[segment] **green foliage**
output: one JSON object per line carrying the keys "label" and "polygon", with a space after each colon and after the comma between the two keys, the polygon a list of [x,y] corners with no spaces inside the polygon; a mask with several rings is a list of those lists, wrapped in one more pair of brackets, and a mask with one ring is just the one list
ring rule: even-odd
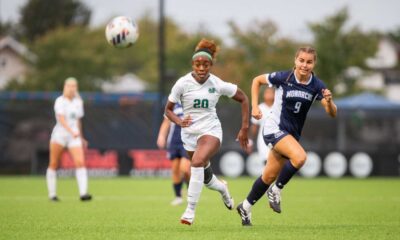
{"label": "green foliage", "polygon": [[[36,90],[49,91],[61,89],[64,79],[70,75],[79,78],[81,90],[100,90],[100,86],[103,81],[109,81],[115,76],[131,72],[150,84],[150,90],[156,90],[158,79],[158,22],[147,14],[138,19],[140,34],[138,41],[129,49],[115,49],[107,44],[104,37],[104,25],[94,29],[87,28],[86,24],[90,16],[90,11],[83,11],[85,6],[74,0],[55,1],[60,4],[70,3],[69,14],[65,13],[46,28],[35,30],[34,35],[30,35],[29,30],[25,32],[26,38],[37,38],[29,47],[37,55],[38,60],[34,65],[34,70],[28,77],[26,82],[11,82],[7,89],[20,90]],[[195,46],[201,38],[213,39],[222,47],[212,71],[224,80],[238,84],[246,93],[250,92],[251,81],[255,76],[268,72],[291,69],[293,65],[295,51],[299,46],[304,44],[294,39],[280,36],[276,24],[269,20],[255,21],[249,26],[242,28],[234,22],[229,23],[233,43],[227,47],[219,38],[201,30],[191,33],[185,31],[171,19],[166,20],[166,89],[170,89],[177,79],[191,70],[191,59]],[[346,79],[344,72],[349,66],[356,66],[364,68],[364,60],[375,53],[377,45],[378,33],[363,33],[356,25],[349,28],[346,24],[349,18],[346,8],[327,18],[321,22],[309,24],[310,29],[314,35],[314,45],[318,52],[318,63],[315,72],[332,88],[337,84],[342,82],[346,84],[348,93],[357,91],[354,79]],[[43,25],[34,22],[44,18],[40,16],[42,10],[34,13],[33,9],[50,0],[30,0],[22,10],[24,14],[20,24],[32,30]],[[26,22],[33,18],[32,26]]]}
{"label": "green foliage", "polygon": [[[158,23],[146,14],[138,20],[140,35],[139,39],[131,48],[117,49],[107,44],[104,34],[104,26],[94,29],[90,29],[84,26],[60,27],[47,33],[43,37],[37,38],[31,48],[39,59],[34,65],[34,71],[27,77],[27,81],[21,82],[14,81],[9,84],[8,89],[13,90],[29,90],[52,91],[61,89],[65,78],[69,76],[75,76],[79,81],[80,89],[86,91],[98,91],[102,82],[112,80],[113,76],[123,75],[128,72],[132,72],[150,84],[150,90],[155,90],[159,79],[158,68]],[[178,77],[190,71],[190,60],[195,46],[200,39],[200,34],[191,35],[181,30],[175,22],[169,19],[166,26],[167,38],[166,62],[168,75],[167,87],[171,87]]]}
{"label": "green foliage", "polygon": [[293,65],[294,53],[299,43],[293,40],[278,36],[278,30],[275,24],[269,20],[260,22],[256,21],[250,26],[241,30],[235,22],[230,22],[231,33],[234,41],[234,45],[222,51],[217,66],[217,71],[223,79],[237,83],[245,92],[249,93],[252,79],[256,76],[267,72],[290,69]]}
{"label": "green foliage", "polygon": [[78,0],[29,0],[21,9],[21,17],[20,23],[22,30],[23,36],[32,41],[38,37],[43,35],[50,30],[54,29],[61,26],[67,26],[76,25],[85,26],[90,22],[91,11],[87,6]]}
{"label": "green foliage", "polygon": [[388,33],[390,34],[388,34],[390,38],[398,44],[400,44],[400,27],[398,27],[398,28],[390,32]]}
{"label": "green foliage", "polygon": [[15,34],[15,27],[13,23],[11,22],[4,22],[0,21],[0,39],[3,36],[9,35],[14,36]]}
{"label": "green foliage", "polygon": [[365,60],[366,58],[374,55],[377,49],[378,35],[372,32],[368,33],[362,32],[356,25],[350,28],[346,25],[348,21],[349,17],[347,9],[345,8],[337,13],[327,18],[322,22],[309,24],[310,29],[314,35],[314,45],[318,53],[318,60],[316,68],[317,73],[327,84],[331,88],[340,82],[344,82],[347,87],[348,93],[354,91],[354,80],[350,79],[345,80],[344,71],[350,66],[357,66],[361,68],[365,68]]}
{"label": "green foliage", "polygon": [[65,78],[73,76],[79,79],[80,88],[84,90],[97,90],[98,88],[100,79],[111,75],[110,69],[113,65],[118,66],[114,59],[106,57],[108,55],[107,50],[107,45],[104,40],[104,36],[101,36],[99,31],[88,32],[84,27],[75,26],[77,27],[59,28],[50,32],[36,41],[32,49],[39,59],[35,64],[34,71],[30,74],[25,82],[21,83],[12,82],[8,88],[18,90],[29,90],[52,91],[62,89]]}
{"label": "green foliage", "polygon": [[[388,33],[389,38],[393,41],[396,46],[397,44],[397,48],[399,48],[400,44],[400,27],[398,27],[398,28]],[[400,70],[400,61],[398,61],[396,68],[396,69]]]}

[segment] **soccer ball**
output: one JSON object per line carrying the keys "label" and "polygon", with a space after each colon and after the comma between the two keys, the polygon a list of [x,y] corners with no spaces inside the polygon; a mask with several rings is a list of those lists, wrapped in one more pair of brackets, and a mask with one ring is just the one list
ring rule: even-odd
{"label": "soccer ball", "polygon": [[120,16],[112,19],[107,25],[105,31],[106,38],[108,43],[113,46],[117,48],[125,48],[129,47],[135,43],[138,38],[139,34],[137,25],[131,18],[124,16]]}

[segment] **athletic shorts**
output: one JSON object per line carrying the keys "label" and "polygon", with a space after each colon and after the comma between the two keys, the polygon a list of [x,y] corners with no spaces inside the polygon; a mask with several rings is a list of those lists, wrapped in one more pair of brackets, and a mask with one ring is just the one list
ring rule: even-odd
{"label": "athletic shorts", "polygon": [[187,133],[183,131],[181,133],[182,140],[183,142],[183,146],[187,151],[191,151],[192,152],[196,150],[197,146],[197,142],[199,138],[205,135],[210,135],[215,137],[219,139],[221,145],[222,143],[222,138],[223,134],[222,133],[222,129],[220,125],[218,125],[205,132],[198,134]]}
{"label": "athletic shorts", "polygon": [[53,142],[54,142],[64,147],[68,148],[77,147],[81,147],[83,146],[81,138],[79,137],[74,138],[70,133],[63,132],[57,131],[53,131],[51,135],[51,137],[50,141]]}
{"label": "athletic shorts", "polygon": [[269,157],[268,156],[270,149],[265,143],[263,139],[261,141],[261,139],[257,141],[257,151],[259,155],[260,159],[265,160]]}
{"label": "athletic shorts", "polygon": [[281,140],[284,137],[291,134],[284,130],[280,130],[277,132],[272,134],[268,134],[263,136],[265,144],[271,149],[275,146],[275,144]]}
{"label": "athletic shorts", "polygon": [[187,152],[183,146],[182,144],[177,144],[173,145],[168,148],[167,155],[168,159],[173,160],[177,158],[188,158],[188,156]]}

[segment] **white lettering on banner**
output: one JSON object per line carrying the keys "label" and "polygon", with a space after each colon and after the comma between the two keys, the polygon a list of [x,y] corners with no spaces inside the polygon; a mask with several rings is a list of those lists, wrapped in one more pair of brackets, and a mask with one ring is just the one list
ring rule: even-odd
{"label": "white lettering on banner", "polygon": [[313,95],[307,92],[302,91],[298,90],[291,90],[287,92],[286,97],[287,98],[294,98],[294,97],[298,98],[302,98],[307,100],[312,101]]}

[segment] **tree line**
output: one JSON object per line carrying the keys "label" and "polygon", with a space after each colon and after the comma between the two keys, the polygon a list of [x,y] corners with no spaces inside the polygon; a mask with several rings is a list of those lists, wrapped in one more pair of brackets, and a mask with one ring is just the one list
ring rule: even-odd
{"label": "tree line", "polygon": [[[129,49],[116,49],[109,46],[106,42],[104,35],[105,26],[89,27],[91,12],[88,6],[78,0],[30,0],[20,9],[21,19],[16,23],[0,22],[0,35],[12,35],[27,46],[38,57],[25,81],[13,81],[6,87],[10,90],[52,91],[61,89],[64,79],[69,76],[74,76],[79,79],[81,91],[98,91],[103,81],[112,81],[112,77],[132,72],[150,84],[150,90],[155,92],[158,80],[157,61],[157,20],[145,14],[137,19],[140,30],[140,39]],[[374,55],[377,49],[377,44],[381,33],[370,31],[363,31],[357,26],[348,26],[349,14],[345,7],[334,14],[318,22],[309,23],[308,27],[313,36],[313,42],[305,42],[279,35],[277,24],[270,20],[254,21],[250,26],[240,27],[233,21],[226,25],[230,30],[233,44],[226,45],[224,40],[204,30],[188,33],[171,18],[168,18],[166,23],[166,51],[167,85],[171,86],[177,78],[190,70],[190,60],[196,43],[203,37],[214,39],[222,46],[213,71],[223,79],[237,84],[247,92],[249,92],[251,80],[256,74],[293,68],[295,50],[300,46],[311,45],[317,49],[318,59],[315,72],[332,89],[339,83],[345,84],[347,91],[343,94],[349,94],[358,91],[353,79],[349,79],[344,73],[349,66],[355,66],[366,70],[365,59]],[[392,38],[400,37],[400,33],[394,32]]]}

